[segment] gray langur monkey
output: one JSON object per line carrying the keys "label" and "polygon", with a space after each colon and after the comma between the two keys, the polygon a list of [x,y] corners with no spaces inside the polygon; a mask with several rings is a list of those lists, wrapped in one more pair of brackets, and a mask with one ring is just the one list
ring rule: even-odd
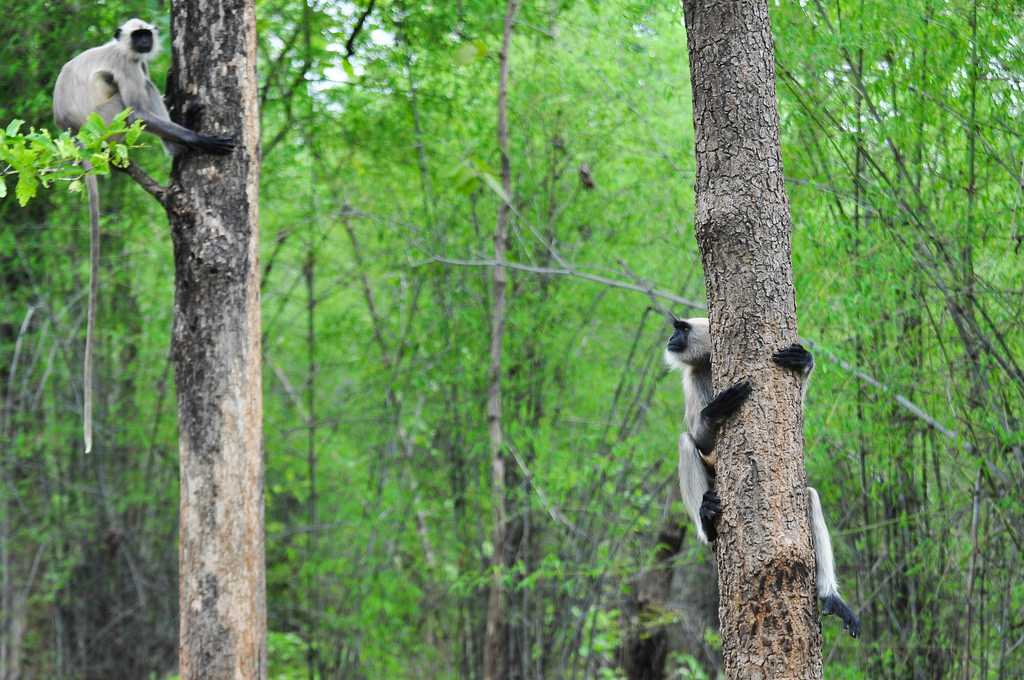
{"label": "gray langur monkey", "polygon": [[[132,109],[127,122],[142,121],[147,131],[160,137],[167,152],[173,156],[187,150],[220,155],[230,153],[235,145],[233,138],[200,134],[171,121],[161,94],[149,77],[148,63],[160,52],[158,27],[133,17],[117,29],[112,40],[103,45],[86,50],[65,64],[58,75],[53,94],[53,115],[57,126],[77,133],[92,113],[98,113],[107,124],[126,108]],[[85,178],[90,207],[90,284],[84,364],[83,430],[86,453],[92,448],[92,357],[98,286],[99,251],[99,194],[95,175],[87,174]],[[84,166],[87,171],[92,167],[84,160]]]}
{"label": "gray langur monkey", "polygon": [[[675,319],[673,333],[666,346],[665,359],[669,367],[681,370],[685,405],[685,419],[687,430],[679,436],[679,480],[683,503],[695,525],[698,537],[705,544],[717,539],[716,522],[721,512],[721,502],[714,488],[717,457],[714,450],[719,429],[724,421],[738,410],[752,392],[750,382],[742,381],[712,396],[711,341],[708,318]],[[808,507],[816,564],[817,588],[823,614],[834,614],[842,620],[843,627],[855,638],[860,634],[860,622],[839,594],[831,542],[816,489],[807,486]],[[814,364],[813,355],[798,343],[773,353],[772,361],[781,368],[797,371],[803,377],[802,394],[805,393]]]}

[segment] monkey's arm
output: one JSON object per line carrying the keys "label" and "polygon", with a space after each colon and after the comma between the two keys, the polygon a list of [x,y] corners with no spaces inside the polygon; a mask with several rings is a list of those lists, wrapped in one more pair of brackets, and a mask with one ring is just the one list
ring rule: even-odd
{"label": "monkey's arm", "polygon": [[696,445],[711,465],[715,465],[715,458],[711,455],[717,438],[717,434],[723,422],[740,408],[752,392],[750,382],[742,381],[724,390],[714,397],[699,413],[698,417],[688,418],[688,424],[689,432]]}
{"label": "monkey's arm", "polygon": [[178,144],[191,150],[218,155],[229,154],[235,148],[235,141],[229,137],[210,136],[197,133],[168,120],[164,120],[143,110],[135,109],[128,118],[129,123],[140,120],[144,123],[147,131],[157,135],[164,141],[174,144]]}
{"label": "monkey's arm", "polygon": [[705,465],[693,440],[687,432],[680,434],[679,445],[679,460],[678,467],[681,496],[684,506],[694,523],[698,538],[704,543],[708,543],[716,539],[715,520],[720,511],[718,498],[711,486],[711,480]]}

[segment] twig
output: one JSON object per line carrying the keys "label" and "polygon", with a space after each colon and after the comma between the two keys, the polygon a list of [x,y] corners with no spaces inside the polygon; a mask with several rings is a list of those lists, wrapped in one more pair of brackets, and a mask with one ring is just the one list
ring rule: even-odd
{"label": "twig", "polygon": [[[902,407],[918,418],[922,420],[930,427],[955,443],[968,453],[973,452],[974,448],[972,444],[964,439],[958,432],[947,427],[916,404],[884,383],[839,357],[813,340],[803,337],[802,341],[817,352],[823,353],[834,363],[860,380],[887,394]],[[500,264],[509,269],[545,275],[571,276],[613,287],[642,293],[696,309],[706,309],[705,305],[649,286],[637,285],[597,275],[581,272],[569,265],[559,268],[541,267],[506,261]],[[457,266],[478,267],[493,267],[499,265],[495,260],[476,259],[470,260],[431,256],[424,264],[432,262]]]}
{"label": "twig", "polygon": [[361,13],[351,34],[345,44],[346,53],[345,59],[352,57],[355,50],[354,42],[361,31],[367,18],[372,12],[374,8],[376,0],[370,0],[366,9]]}
{"label": "twig", "polygon": [[547,512],[551,519],[567,528],[577,535],[582,535],[581,530],[577,527],[561,512],[559,508],[550,501],[541,487],[537,484],[533,475],[520,455],[516,447],[511,444],[511,442],[505,441],[509,450],[529,485],[536,493],[542,505]]}
{"label": "twig", "polygon": [[891,396],[898,404],[926,423],[932,428],[947,438],[953,441],[969,453],[974,450],[973,444],[964,440],[959,433],[948,428],[926,412],[919,406],[902,395],[893,391],[890,387],[858,368],[850,364],[811,339],[801,338],[803,342],[819,353],[825,354],[829,359],[860,380]]}
{"label": "twig", "polygon": [[377,310],[372,290],[367,275],[359,243],[350,221],[343,211],[342,218],[342,225],[348,235],[353,251],[353,258],[358,269],[358,273],[368,311],[372,322],[373,336],[381,351],[382,358],[386,368],[390,369],[390,351],[384,336],[384,323]]}
{"label": "twig", "polygon": [[560,267],[542,267],[507,261],[499,262],[492,259],[460,259],[450,258],[433,255],[423,262],[412,265],[417,266],[433,262],[455,266],[476,267],[493,267],[502,266],[508,269],[546,275],[569,276],[602,284],[611,287],[624,289],[642,293],[696,309],[706,309],[706,305],[663,291],[642,285],[634,284],[598,275],[580,271],[567,263]]}
{"label": "twig", "polygon": [[167,187],[162,186],[153,179],[136,163],[131,163],[125,168],[116,168],[131,177],[136,183],[157,200],[165,209],[167,205]]}

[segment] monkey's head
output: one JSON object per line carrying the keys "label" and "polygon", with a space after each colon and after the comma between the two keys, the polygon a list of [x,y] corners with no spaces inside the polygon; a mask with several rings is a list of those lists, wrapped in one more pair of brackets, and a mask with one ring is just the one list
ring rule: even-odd
{"label": "monkey's head", "polygon": [[670,369],[681,369],[687,366],[698,366],[706,364],[710,361],[711,349],[711,341],[709,331],[709,322],[707,318],[695,317],[695,318],[674,320],[674,331],[667,344],[665,352],[665,360]]}
{"label": "monkey's head", "polygon": [[113,37],[118,46],[133,58],[148,61],[157,55],[160,49],[159,32],[157,27],[137,18],[132,18],[119,27]]}

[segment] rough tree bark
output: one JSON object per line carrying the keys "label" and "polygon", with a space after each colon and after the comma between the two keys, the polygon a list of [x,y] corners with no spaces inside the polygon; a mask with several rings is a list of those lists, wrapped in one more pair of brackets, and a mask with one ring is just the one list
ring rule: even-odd
{"label": "rough tree bark", "polygon": [[175,158],[166,206],[172,229],[175,264],[175,310],[172,348],[177,386],[181,490],[180,507],[180,674],[183,679],[261,679],[266,677],[266,633],[258,232],[259,120],[257,100],[255,15],[253,0],[176,0],[172,4],[172,72],[167,89],[172,111],[183,112],[186,123],[201,132],[234,135],[238,146],[228,157],[188,154]]}
{"label": "rough tree bark", "polygon": [[717,489],[723,503],[717,548],[720,589],[720,615],[726,673],[728,678],[822,678],[821,643],[815,596],[815,569],[808,524],[802,449],[803,418],[798,377],[771,364],[771,353],[797,340],[795,297],[791,265],[790,218],[780,153],[773,46],[766,0],[722,2],[684,0],[693,100],[697,168],[695,228],[703,262],[713,343],[713,377],[716,391],[747,378],[754,387],[751,398],[722,431],[718,444]]}
{"label": "rough tree bark", "polygon": [[499,207],[494,240],[495,261],[499,264],[493,268],[490,358],[487,415],[489,430],[492,479],[492,572],[488,603],[484,648],[484,680],[502,680],[507,674],[506,616],[507,600],[504,583],[506,523],[506,502],[505,464],[502,422],[501,381],[502,349],[504,331],[507,272],[502,264],[505,260],[511,191],[511,175],[508,148],[507,96],[510,42],[519,0],[507,0],[500,60],[497,112],[497,134],[501,163],[501,179],[504,196]]}

